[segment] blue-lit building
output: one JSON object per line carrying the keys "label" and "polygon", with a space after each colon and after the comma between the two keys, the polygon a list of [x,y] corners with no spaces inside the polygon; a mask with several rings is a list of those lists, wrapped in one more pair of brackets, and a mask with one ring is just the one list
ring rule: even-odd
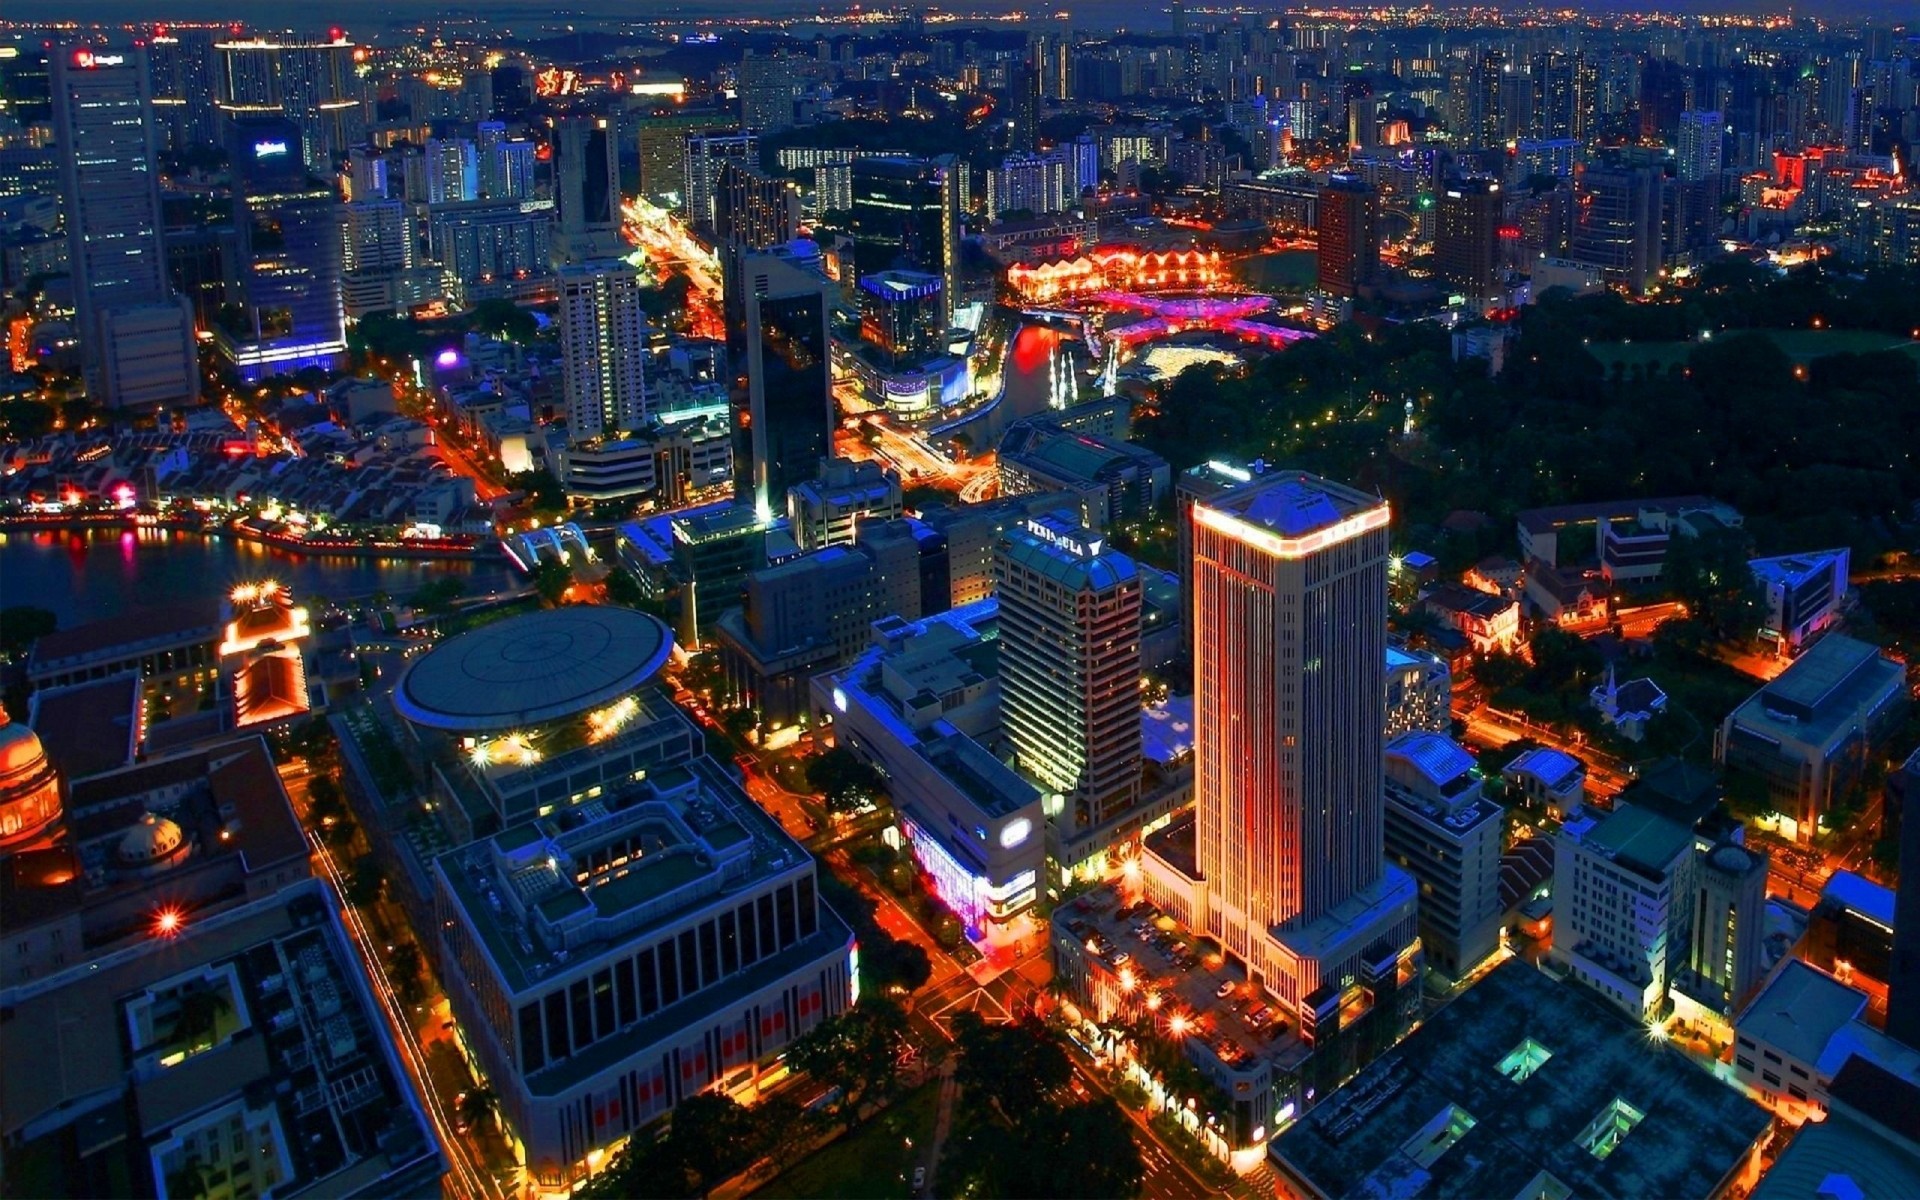
{"label": "blue-lit building", "polygon": [[1843,547],[1822,551],[1752,560],[1749,565],[1765,594],[1765,618],[1759,635],[1771,641],[1785,654],[1798,654],[1812,639],[1839,621],[1848,585],[1850,549]]}
{"label": "blue-lit building", "polygon": [[991,598],[915,622],[887,618],[874,624],[875,644],[844,669],[815,677],[812,686],[816,728],[831,727],[835,741],[884,773],[900,819],[899,829],[938,896],[967,924],[970,936],[986,938],[1030,909],[1038,899],[1046,855],[1042,792],[1003,762],[1001,748],[1011,740],[1001,725],[999,604]]}
{"label": "blue-lit building", "polygon": [[332,187],[309,174],[301,155],[301,126],[285,117],[253,117],[229,121],[228,146],[233,182],[240,304],[223,307],[215,322],[215,343],[243,380],[251,382],[312,367],[332,371],[345,361],[343,289],[345,214]]}

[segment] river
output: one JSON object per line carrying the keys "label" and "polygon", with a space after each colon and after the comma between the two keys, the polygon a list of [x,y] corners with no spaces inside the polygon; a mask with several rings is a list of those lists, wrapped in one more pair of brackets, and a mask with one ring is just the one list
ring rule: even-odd
{"label": "river", "polygon": [[234,537],[155,529],[99,530],[0,532],[0,606],[33,605],[56,612],[62,628],[113,617],[141,605],[164,604],[223,594],[236,583],[271,578],[289,585],[297,598],[323,597],[335,601],[381,593],[403,598],[428,581],[449,576],[464,578],[471,594],[503,588],[514,580],[507,559],[458,560],[372,559],[297,556]]}

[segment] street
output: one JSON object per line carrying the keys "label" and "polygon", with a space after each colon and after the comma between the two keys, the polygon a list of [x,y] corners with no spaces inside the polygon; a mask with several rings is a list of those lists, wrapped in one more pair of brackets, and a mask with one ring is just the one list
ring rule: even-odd
{"label": "street", "polygon": [[[346,881],[332,852],[318,837],[311,837],[316,874],[330,883],[342,914],[344,928],[388,1022],[400,1058],[440,1142],[449,1167],[443,1185],[459,1200],[507,1200],[516,1193],[504,1187],[489,1171],[468,1139],[456,1130],[450,1101],[435,1087],[427,1049],[423,1047],[407,1008],[386,971],[386,952],[357,909],[346,898]],[[308,772],[303,768],[283,768],[281,775],[297,811],[305,821]]]}

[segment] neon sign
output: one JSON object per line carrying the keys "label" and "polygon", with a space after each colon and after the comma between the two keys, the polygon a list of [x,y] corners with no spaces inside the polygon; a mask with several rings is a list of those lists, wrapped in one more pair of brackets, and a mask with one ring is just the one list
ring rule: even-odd
{"label": "neon sign", "polygon": [[266,158],[286,155],[288,151],[288,144],[283,140],[264,140],[255,143],[253,148],[256,158]]}

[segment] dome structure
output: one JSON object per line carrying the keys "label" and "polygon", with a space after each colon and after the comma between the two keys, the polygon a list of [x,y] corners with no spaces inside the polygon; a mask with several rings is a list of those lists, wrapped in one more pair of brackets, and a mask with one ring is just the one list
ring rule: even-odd
{"label": "dome structure", "polygon": [[58,774],[33,729],[13,723],[0,708],[0,849],[22,849],[50,830],[63,814]]}
{"label": "dome structure", "polygon": [[149,811],[123,834],[116,851],[117,860],[122,867],[138,870],[160,866],[181,855],[185,847],[185,835],[177,823]]}

